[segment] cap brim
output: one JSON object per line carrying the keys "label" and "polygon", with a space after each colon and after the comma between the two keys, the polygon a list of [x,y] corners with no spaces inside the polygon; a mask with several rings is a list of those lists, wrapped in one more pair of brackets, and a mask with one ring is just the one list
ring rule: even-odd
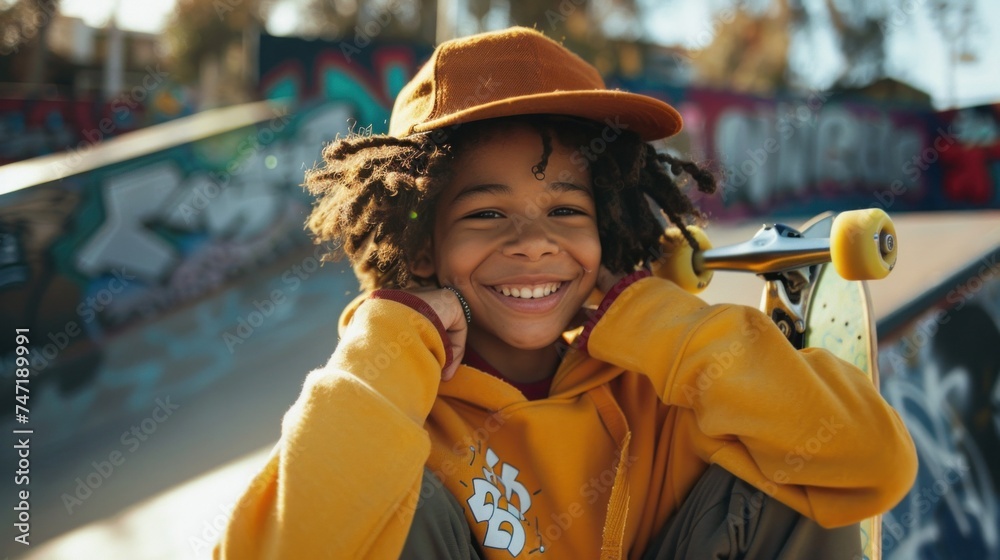
{"label": "cap brim", "polygon": [[648,141],[669,137],[680,131],[682,127],[682,118],[676,109],[667,103],[645,95],[615,90],[590,90],[586,91],[564,91],[509,98],[476,106],[416,125],[412,133],[421,133],[459,124],[500,117],[533,114],[551,114],[580,117],[599,122],[606,122],[608,126],[629,130],[639,135],[643,140]]}

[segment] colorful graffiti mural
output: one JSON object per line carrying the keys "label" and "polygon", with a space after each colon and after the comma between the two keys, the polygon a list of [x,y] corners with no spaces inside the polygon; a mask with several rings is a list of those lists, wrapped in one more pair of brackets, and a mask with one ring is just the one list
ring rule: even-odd
{"label": "colorful graffiti mural", "polygon": [[331,101],[350,109],[351,120],[361,128],[369,127],[377,133],[386,131],[393,101],[397,93],[431,52],[431,47],[404,43],[371,42],[362,48],[343,42],[303,41],[299,38],[261,36],[259,70],[261,95],[267,99],[293,99],[300,104],[306,105]]}
{"label": "colorful graffiti mural", "polygon": [[656,87],[631,81],[619,85],[675,103],[685,120],[685,131],[664,143],[666,149],[713,165],[723,178],[719,195],[709,197],[698,195],[700,204],[714,219],[728,219],[762,215],[805,215],[822,211],[878,207],[894,212],[982,208],[983,201],[960,196],[961,189],[943,189],[944,176],[959,184],[965,181],[943,163],[960,149],[948,150],[958,142],[955,128],[930,109],[866,104],[853,100],[841,100],[834,93],[815,91],[803,96],[756,97],[701,89]]}
{"label": "colorful graffiti mural", "polygon": [[[942,196],[945,206],[950,202],[986,207],[1000,207],[1000,105],[973,107],[939,114],[941,125],[933,147],[938,151],[943,173]],[[933,164],[933,153],[927,153],[926,163]]]}
{"label": "colorful graffiti mural", "polygon": [[[102,368],[107,342],[139,328],[148,333],[179,308],[198,304],[241,287],[254,275],[310,248],[303,226],[311,201],[301,187],[305,171],[320,162],[323,145],[360,122],[387,118],[392,97],[415,67],[411,59],[377,51],[371,58],[386,61],[377,75],[326,57],[317,57],[315,67],[325,79],[315,90],[333,101],[303,105],[294,112],[276,112],[270,120],[81,174],[70,173],[60,181],[24,189],[0,197],[0,322],[11,329],[28,327],[37,335],[32,342],[32,365],[49,403],[83,419],[100,408],[105,389],[120,395],[122,387],[134,387],[124,402],[142,402],[161,377],[168,379],[163,357],[154,353],[121,371]],[[223,342],[217,326],[255,311],[254,301],[229,300],[197,324],[186,345],[199,336],[212,341],[214,366],[197,369],[172,385],[174,392],[187,393],[232,371],[233,347]],[[0,347],[2,363],[14,363],[13,347]],[[87,145],[87,151],[100,148],[104,136]],[[279,90],[283,79],[265,76]],[[319,261],[306,254],[314,266]]]}
{"label": "colorful graffiti mural", "polygon": [[[100,400],[92,397],[105,383],[96,383],[107,340],[138,322],[157,320],[179,308],[240,283],[250,275],[310,244],[302,226],[310,201],[300,186],[304,170],[318,160],[321,144],[345,129],[346,112],[332,105],[295,115],[277,114],[270,121],[48,184],[17,191],[0,198],[0,227],[3,231],[0,300],[0,322],[6,329],[29,328],[34,333],[31,364],[39,385],[59,390],[46,398],[55,400],[90,395],[78,413],[93,413]],[[150,371],[162,369],[163,357],[151,352],[132,372],[147,372],[134,379],[137,388],[148,386]],[[13,347],[0,347],[4,363],[14,363]],[[106,372],[101,376],[118,379],[121,387],[124,372]]]}
{"label": "colorful graffiti mural", "polygon": [[[677,87],[609,77],[608,84],[658,97],[676,105],[685,119],[685,130],[662,147],[713,165],[724,178],[718,196],[698,196],[700,206],[713,218],[724,220],[762,215],[796,215],[875,206],[896,212],[903,211],[1000,207],[996,186],[1000,147],[996,128],[1000,105],[939,114],[929,108],[897,107],[841,99],[834,93],[815,91],[806,95],[763,98],[691,87]],[[403,82],[402,76],[428,56],[431,48],[420,45],[370,43],[365,49],[344,49],[341,44],[262,36],[261,91],[266,97],[287,97],[310,102],[335,100],[350,106],[358,126],[384,132],[389,113],[377,107],[389,107],[393,96]]]}
{"label": "colorful graffiti mural", "polygon": [[883,544],[886,560],[963,558],[1000,559],[1000,359],[1000,266],[998,249],[942,285],[928,301],[913,302],[913,310],[922,310],[881,338],[880,357],[883,396],[898,410],[914,439],[919,457],[918,479],[907,497],[884,518]]}
{"label": "colorful graffiti mural", "polygon": [[151,88],[133,90],[106,102],[87,99],[47,98],[42,99],[16,98],[0,98],[0,165],[35,157],[65,151],[84,152],[106,139],[134,130],[192,113],[191,97],[179,86],[168,82],[153,69],[153,74],[147,82]]}

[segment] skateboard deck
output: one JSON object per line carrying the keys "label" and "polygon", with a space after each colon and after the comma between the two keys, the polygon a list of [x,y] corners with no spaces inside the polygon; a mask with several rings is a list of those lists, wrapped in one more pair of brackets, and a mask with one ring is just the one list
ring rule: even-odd
{"label": "skateboard deck", "polygon": [[[875,386],[879,386],[877,363],[877,344],[872,305],[866,281],[851,281],[841,278],[831,264],[820,264],[816,272],[811,293],[802,347],[818,347],[826,349],[838,357],[853,364],[866,374]],[[881,515],[866,519],[860,523],[862,551],[862,558],[869,560],[881,560]],[[801,230],[804,237],[829,237],[834,215],[822,215],[804,225]]]}
{"label": "skateboard deck", "polygon": [[[667,231],[661,241],[663,255],[653,268],[654,273],[674,281],[690,292],[696,293],[708,286],[714,270],[753,271],[766,281],[760,306],[796,348],[819,347],[856,366],[878,387],[877,348],[872,304],[865,280],[883,278],[894,268],[898,251],[893,224],[882,210],[871,209],[834,214],[828,213],[817,216],[797,230],[781,224],[765,225],[750,241],[714,250],[707,236],[699,228],[691,231],[701,248],[697,251],[687,245],[677,230]],[[881,560],[881,516],[874,516],[859,523],[863,559]]]}

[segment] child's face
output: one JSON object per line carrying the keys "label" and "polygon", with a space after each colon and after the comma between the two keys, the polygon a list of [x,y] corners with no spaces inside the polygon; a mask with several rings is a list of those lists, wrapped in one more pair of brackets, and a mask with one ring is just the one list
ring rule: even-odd
{"label": "child's face", "polygon": [[452,180],[443,191],[437,204],[433,248],[433,264],[426,263],[420,275],[436,274],[440,284],[456,286],[467,299],[473,315],[469,342],[482,352],[490,345],[501,349],[539,349],[554,343],[566,330],[595,285],[601,261],[601,249],[589,170],[571,163],[571,151],[554,140],[543,181],[535,178],[531,168],[540,161],[542,142],[538,132],[521,124],[500,130],[458,156]]}

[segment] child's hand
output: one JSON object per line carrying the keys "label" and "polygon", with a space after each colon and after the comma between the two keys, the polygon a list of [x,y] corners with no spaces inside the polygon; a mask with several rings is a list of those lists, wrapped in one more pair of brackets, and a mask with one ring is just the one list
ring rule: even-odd
{"label": "child's hand", "polygon": [[427,302],[437,314],[443,325],[448,336],[446,343],[450,344],[452,360],[442,372],[442,381],[448,381],[453,377],[463,359],[468,330],[464,310],[455,293],[447,289],[432,289],[409,292]]}

